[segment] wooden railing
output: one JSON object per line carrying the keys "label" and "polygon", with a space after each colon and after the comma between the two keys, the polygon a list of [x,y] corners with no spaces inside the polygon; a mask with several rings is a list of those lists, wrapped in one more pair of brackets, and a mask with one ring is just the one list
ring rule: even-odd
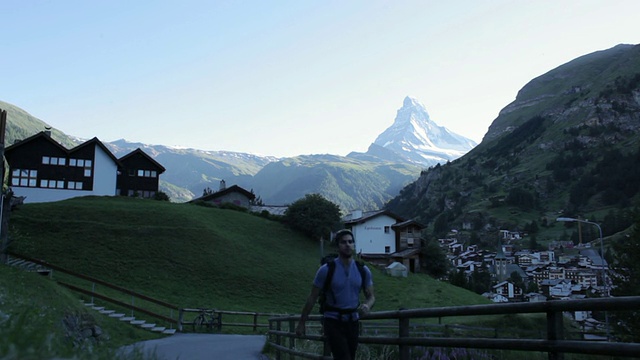
{"label": "wooden railing", "polygon": [[[23,259],[48,268],[52,270],[66,274],[74,278],[87,281],[91,289],[75,284],[60,280],[56,280],[57,283],[71,290],[87,296],[92,304],[96,298],[131,311],[132,317],[135,312],[142,313],[153,318],[167,322],[170,326],[177,325],[177,330],[181,331],[181,325],[178,319],[178,314],[180,309],[177,305],[171,304],[125,288],[82,274],[61,267],[42,260],[11,252],[7,252],[10,256]],[[130,302],[126,302],[121,299],[117,299],[103,292],[97,291],[97,286],[101,286],[99,290],[103,288],[110,289],[115,292],[129,297]],[[165,310],[166,314],[159,313],[160,310]]]}
{"label": "wooden railing", "polygon": [[[133,317],[134,313],[141,313],[156,319],[164,321],[172,326],[176,326],[176,330],[181,332],[187,330],[199,331],[202,329],[185,329],[184,325],[193,326],[195,317],[203,311],[211,313],[216,319],[214,330],[220,332],[223,328],[238,327],[251,327],[255,333],[259,329],[269,328],[268,319],[275,316],[279,316],[283,314],[218,310],[214,309],[190,308],[181,308],[177,306],[113,284],[82,274],[64,268],[39,259],[33,258],[8,251],[8,255],[25,260],[88,282],[88,286],[81,286],[57,279],[57,283],[75,292],[88,296],[92,304],[96,298],[122,308],[130,310]],[[102,288],[107,288],[131,298],[129,303],[121,299],[117,299],[112,296],[105,294]],[[162,314],[158,311],[166,311],[168,315]],[[245,321],[246,317],[251,319]]]}
{"label": "wooden railing", "polygon": [[[375,320],[391,320],[395,323],[394,336],[371,336],[366,334],[360,335],[359,344],[391,346],[396,347],[399,360],[409,360],[412,347],[423,347],[481,349],[546,352],[550,359],[563,359],[565,353],[600,355],[626,357],[637,357],[640,353],[640,343],[627,343],[603,341],[566,340],[562,313],[569,311],[603,311],[640,310],[640,296],[623,297],[576,300],[566,300],[526,303],[515,303],[433,308],[375,312],[363,317],[361,322],[363,330]],[[546,314],[546,336],[534,339],[481,337],[454,337],[447,333],[431,336],[418,336],[411,334],[412,322],[419,320],[453,317],[522,314],[536,314]],[[297,336],[294,331],[300,316],[286,316],[269,319],[268,343],[276,351],[276,359],[280,359],[284,353],[310,359],[330,359],[327,345],[316,347],[323,349],[322,354],[309,352],[296,347],[296,339],[301,339],[324,342],[324,336],[318,335]],[[309,318],[310,322],[319,321],[321,317],[316,315]]]}
{"label": "wooden railing", "polygon": [[[191,308],[180,309],[179,322],[183,325],[194,325],[194,319],[186,320],[185,317],[195,317],[204,311],[208,313],[211,317],[215,318],[214,329],[219,332],[226,328],[233,327],[252,328],[253,332],[258,332],[259,329],[267,329],[269,326],[268,320],[275,316],[283,316],[283,314],[235,311],[230,311],[211,309],[205,309],[199,308],[195,309]],[[251,319],[246,322],[245,318]]]}

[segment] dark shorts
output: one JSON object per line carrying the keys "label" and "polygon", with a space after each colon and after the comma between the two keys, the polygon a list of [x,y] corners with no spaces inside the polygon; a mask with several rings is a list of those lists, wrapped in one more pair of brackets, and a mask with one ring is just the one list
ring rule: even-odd
{"label": "dark shorts", "polygon": [[359,327],[359,321],[342,321],[325,317],[324,321],[324,333],[330,346],[333,357],[336,360],[354,360],[358,345]]}

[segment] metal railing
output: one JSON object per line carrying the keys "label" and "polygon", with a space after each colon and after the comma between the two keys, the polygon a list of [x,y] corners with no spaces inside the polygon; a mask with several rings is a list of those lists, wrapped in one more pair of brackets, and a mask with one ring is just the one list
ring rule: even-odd
{"label": "metal railing", "polygon": [[[399,360],[409,360],[412,347],[460,348],[546,352],[549,359],[563,359],[565,353],[630,357],[638,357],[640,353],[640,343],[630,343],[584,340],[565,340],[564,312],[572,311],[624,311],[640,309],[640,296],[573,300],[564,300],[528,303],[517,303],[446,307],[375,312],[363,316],[361,323],[363,330],[374,320],[391,320],[395,322],[394,336],[376,336],[360,335],[359,344],[384,345],[396,347]],[[530,339],[514,338],[474,337],[456,337],[446,333],[432,336],[418,336],[411,334],[412,322],[418,319],[438,319],[449,317],[504,315],[512,314],[546,314],[544,337]],[[284,353],[310,359],[330,359],[327,345],[323,346],[323,354],[307,352],[296,347],[296,339],[301,339],[324,342],[324,337],[320,335],[297,336],[294,331],[300,316],[273,317],[269,321],[268,343],[276,351],[276,359],[280,359]],[[321,316],[309,316],[309,322],[319,321]]]}

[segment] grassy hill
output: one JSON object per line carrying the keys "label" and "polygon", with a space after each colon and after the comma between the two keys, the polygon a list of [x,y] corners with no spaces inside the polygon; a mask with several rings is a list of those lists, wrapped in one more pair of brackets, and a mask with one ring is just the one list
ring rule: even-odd
{"label": "grassy hill", "polygon": [[[10,222],[10,250],[39,259],[184,307],[205,307],[226,310],[286,313],[298,313],[307,295],[320,258],[319,244],[304,237],[279,223],[246,213],[201,206],[118,197],[86,197],[51,203],[27,204],[12,212]],[[412,275],[406,278],[391,278],[374,269],[377,302],[375,310],[443,306],[484,303],[485,298],[423,275]]]}
{"label": "grassy hill", "polygon": [[[0,266],[0,359],[47,359],[51,358],[98,359],[110,360],[115,358],[114,353],[118,347],[141,341],[160,337],[160,335],[132,326],[125,326],[117,319],[99,315],[94,310],[89,310],[79,302],[76,294],[68,291],[51,280],[36,273],[23,271],[12,267]],[[97,326],[104,332],[99,339],[79,341],[78,319],[91,326]],[[129,359],[142,359],[143,355],[135,352],[125,357]]]}

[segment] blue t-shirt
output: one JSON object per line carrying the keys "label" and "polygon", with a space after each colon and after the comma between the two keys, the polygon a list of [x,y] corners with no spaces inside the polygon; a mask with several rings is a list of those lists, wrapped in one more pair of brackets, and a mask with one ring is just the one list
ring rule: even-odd
{"label": "blue t-shirt", "polygon": [[[361,289],[362,281],[360,272],[355,261],[351,260],[349,265],[345,268],[342,262],[338,258],[334,260],[335,264],[335,269],[331,283],[331,288],[326,295],[326,301],[329,306],[341,309],[356,309],[359,304],[359,296]],[[312,284],[316,287],[323,289],[328,272],[328,265],[325,264],[319,268]],[[366,274],[366,279],[365,288],[373,285],[371,273],[368,267],[364,265],[364,270]],[[324,312],[324,316],[329,318],[340,319],[340,313],[328,310]],[[343,314],[343,318],[355,320],[359,318],[357,311],[351,314]]]}

